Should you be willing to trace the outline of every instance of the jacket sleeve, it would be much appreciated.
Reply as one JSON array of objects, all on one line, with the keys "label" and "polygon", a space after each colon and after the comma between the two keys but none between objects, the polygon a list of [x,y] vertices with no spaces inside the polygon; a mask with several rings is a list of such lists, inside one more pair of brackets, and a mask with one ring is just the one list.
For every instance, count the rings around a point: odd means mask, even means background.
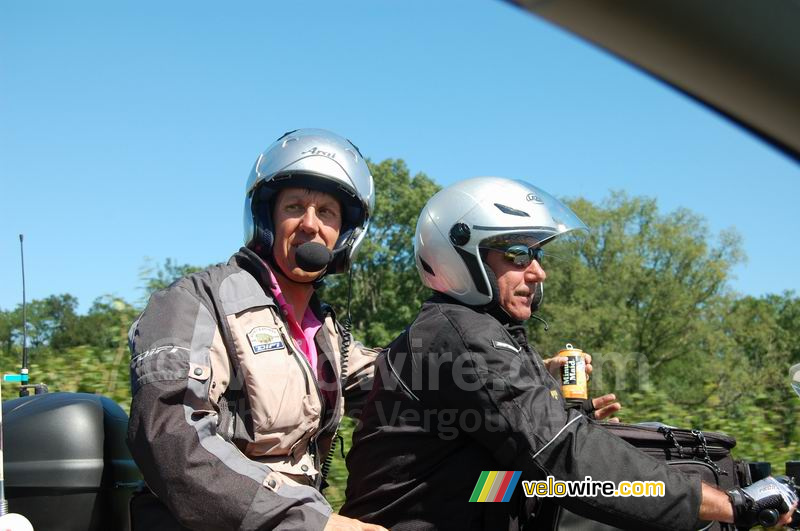
[{"label": "jacket sleeve", "polygon": [[315,489],[292,482],[262,464],[249,459],[234,445],[217,433],[218,411],[209,399],[209,386],[214,385],[209,352],[217,330],[216,321],[207,307],[192,293],[179,284],[153,295],[146,309],[133,325],[130,332],[132,401],[127,444],[148,485],[184,527],[199,530],[237,529],[323,529],[332,511],[322,495]]},{"label": "jacket sleeve", "polygon": [[347,365],[347,375],[343,390],[345,398],[345,413],[351,417],[358,418],[364,406],[367,397],[372,387],[374,377],[375,363],[378,354],[377,350],[365,347],[359,342],[353,340],[348,356]]},{"label": "jacket sleeve", "polygon": [[[611,481],[664,481],[665,496],[644,498],[602,497],[563,497],[557,503],[583,516],[626,529],[697,529],[701,490],[700,480],[672,470],[611,434],[577,411],[565,411],[563,400],[550,381],[541,360],[533,360],[533,366],[521,358],[525,353],[497,347],[486,338],[490,331],[453,330],[439,334],[455,339],[436,351],[458,353],[437,365],[439,389],[426,392],[426,400],[440,408],[458,411],[460,418],[478,418],[482,420],[476,427],[474,421],[462,422],[462,429],[493,453],[496,460],[508,470],[521,470],[523,480],[543,480],[549,475],[558,480],[582,481],[588,476],[594,480]],[[422,376],[424,382],[431,373]]]}]

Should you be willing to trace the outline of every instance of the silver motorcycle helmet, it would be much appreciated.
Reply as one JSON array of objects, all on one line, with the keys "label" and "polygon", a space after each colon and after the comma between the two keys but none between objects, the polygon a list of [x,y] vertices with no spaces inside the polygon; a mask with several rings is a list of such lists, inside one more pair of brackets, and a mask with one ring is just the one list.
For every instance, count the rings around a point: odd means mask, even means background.
[{"label": "silver motorcycle helmet", "polygon": [[513,245],[524,245],[531,249],[540,247],[573,230],[588,229],[572,210],[543,190],[524,181],[493,177],[478,177],[459,182],[441,190],[428,201],[418,219],[414,242],[415,262],[423,284],[435,291],[445,294],[467,305],[485,306],[494,300],[494,275],[482,260],[481,249],[493,249],[504,250]]},{"label": "silver motorcycle helmet", "polygon": [[258,156],[247,181],[243,213],[244,244],[265,259],[270,261],[274,239],[274,226],[272,216],[272,205],[276,194],[281,188],[292,187],[307,188],[326,192],[336,196],[342,206],[342,229],[333,251],[333,259],[327,268],[326,273],[341,273],[348,269],[364,237],[375,202],[374,183],[367,164],[359,150],[352,142],[330,131],[319,129],[298,129],[283,135]]}]

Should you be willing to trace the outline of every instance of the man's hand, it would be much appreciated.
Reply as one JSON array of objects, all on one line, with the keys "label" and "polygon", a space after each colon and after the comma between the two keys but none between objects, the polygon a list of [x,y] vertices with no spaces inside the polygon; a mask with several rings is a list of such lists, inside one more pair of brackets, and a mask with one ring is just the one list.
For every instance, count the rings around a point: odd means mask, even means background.
[{"label": "man's hand", "polygon": [[[614,394],[608,394],[592,399],[592,403],[594,410],[594,417],[597,421],[606,419],[610,422],[620,422],[618,418],[610,417],[622,408],[621,404],[617,402]],[[561,378],[561,368],[567,361],[566,356],[557,356],[543,360],[548,372],[559,382]],[[592,356],[587,353],[583,353],[587,377],[590,375],[593,369],[591,364]]]},{"label": "man's hand", "polygon": [[378,525],[365,523],[358,520],[345,517],[334,513],[330,517],[324,529],[326,531],[387,531],[385,528]]},{"label": "man's hand", "polygon": [[[567,357],[563,356],[557,356],[549,358],[543,360],[546,368],[557,381],[561,381],[561,368],[567,361]],[[593,369],[591,364],[592,356],[587,353],[583,353],[587,378],[591,373]]]},{"label": "man's hand", "polygon": [[620,403],[616,401],[616,396],[610,393],[599,397],[593,398],[592,403],[595,409],[594,416],[596,420],[602,420],[606,419],[610,422],[621,422],[617,417],[607,418],[619,411],[622,407]]},{"label": "man's hand", "polygon": [[[770,527],[777,525],[784,525],[791,522],[792,516],[798,502],[793,483],[785,475],[776,478],[770,477],[760,480],[746,487],[733,489],[727,492],[733,508],[733,519],[736,526],[741,529],[748,529],[758,524]],[[773,511],[769,515],[768,511]]]}]

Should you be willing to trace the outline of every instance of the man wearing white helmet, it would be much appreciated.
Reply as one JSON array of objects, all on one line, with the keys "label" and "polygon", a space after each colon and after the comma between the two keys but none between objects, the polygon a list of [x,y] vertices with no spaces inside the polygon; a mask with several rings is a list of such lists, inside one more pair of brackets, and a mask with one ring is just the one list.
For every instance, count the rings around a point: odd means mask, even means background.
[{"label": "man wearing white helmet", "polygon": [[777,508],[787,523],[796,498],[793,490],[772,478],[726,494],[657,462],[601,428],[585,414],[567,408],[558,383],[552,378],[539,354],[528,344],[524,324],[541,302],[546,274],[542,268],[543,246],[565,233],[586,227],[571,210],[545,192],[525,182],[494,178],[475,178],[452,185],[431,198],[420,215],[415,236],[415,260],[423,283],[435,291],[413,322],[377,359],[375,381],[346,461],[350,475],[342,514],[398,530],[447,529],[546,529],[553,504],[540,504],[537,498],[525,498],[518,487],[505,503],[469,503],[481,471],[520,471],[522,480],[583,480],[589,475],[594,481],[663,481],[665,497],[555,497],[556,503],[586,517],[627,529],[699,529],[701,520],[735,521],[739,527],[751,527],[762,509]]},{"label": "man wearing white helmet", "polygon": [[353,342],[348,330],[337,322],[331,308],[318,300],[314,292],[323,275],[346,272],[365,234],[374,203],[373,178],[357,147],[347,140],[325,130],[303,129],[285,134],[258,157],[246,185],[244,211],[244,246],[226,263],[183,278],[153,296],[130,330],[132,401],[127,444],[150,489],[132,501],[133,529],[253,530],[258,529],[379,529],[334,514],[320,491],[332,442],[343,414],[359,407],[371,380],[375,354]]}]

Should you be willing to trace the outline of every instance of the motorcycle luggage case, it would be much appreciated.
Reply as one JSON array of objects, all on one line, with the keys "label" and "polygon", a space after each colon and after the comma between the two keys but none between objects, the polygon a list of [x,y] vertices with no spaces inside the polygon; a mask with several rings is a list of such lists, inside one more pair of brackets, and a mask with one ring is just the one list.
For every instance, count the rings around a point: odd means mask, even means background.
[{"label": "motorcycle luggage case", "polygon": [[141,478],[125,443],[128,417],[118,404],[103,396],[83,393],[48,393],[10,400],[3,403],[3,422],[5,474],[5,492],[10,512],[20,513],[29,519],[36,531],[59,530],[68,531],[129,530],[128,500]]}]

